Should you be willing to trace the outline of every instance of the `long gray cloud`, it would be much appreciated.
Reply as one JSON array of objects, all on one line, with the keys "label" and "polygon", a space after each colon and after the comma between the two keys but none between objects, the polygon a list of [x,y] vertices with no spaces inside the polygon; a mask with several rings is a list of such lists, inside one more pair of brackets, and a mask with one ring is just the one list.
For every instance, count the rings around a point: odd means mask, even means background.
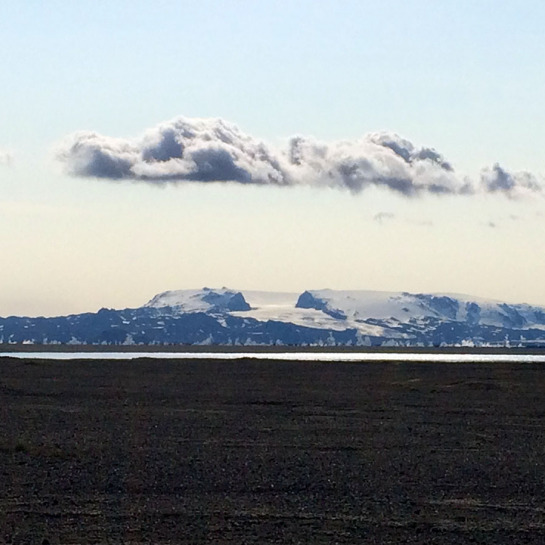
[{"label": "long gray cloud", "polygon": [[291,137],[283,149],[275,149],[261,141],[242,132],[237,126],[220,119],[197,119],[181,117],[161,124],[147,131],[140,138],[124,139],[104,136],[94,132],[79,132],[68,137],[61,146],[58,156],[71,175],[116,180],[132,180],[158,184],[188,182],[224,182],[284,186],[304,185],[340,188],[356,193],[370,186],[382,187],[406,196],[415,196],[423,194],[450,195],[479,193],[500,193],[514,198],[520,194],[543,192],[543,185],[540,180],[526,173],[510,174],[498,165],[483,170],[477,184],[457,174],[452,166],[436,149],[417,146],[396,134],[387,132],[367,134],[360,139],[326,143],[302,136]]}]

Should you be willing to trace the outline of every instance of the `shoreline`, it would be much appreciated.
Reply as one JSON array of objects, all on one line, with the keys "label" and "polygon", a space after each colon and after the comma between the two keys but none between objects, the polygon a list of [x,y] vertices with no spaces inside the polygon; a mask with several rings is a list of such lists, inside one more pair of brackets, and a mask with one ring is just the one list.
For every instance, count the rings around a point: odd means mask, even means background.
[{"label": "shoreline", "polygon": [[15,352],[22,353],[106,353],[170,353],[174,354],[181,353],[220,353],[261,354],[265,353],[278,354],[336,353],[343,354],[444,354],[507,355],[511,354],[526,355],[545,355],[545,348],[509,347],[460,347],[456,346],[440,347],[417,347],[395,346],[389,347],[379,346],[375,347],[363,346],[284,346],[273,345],[267,346],[200,345],[74,345],[0,344],[0,356]]}]

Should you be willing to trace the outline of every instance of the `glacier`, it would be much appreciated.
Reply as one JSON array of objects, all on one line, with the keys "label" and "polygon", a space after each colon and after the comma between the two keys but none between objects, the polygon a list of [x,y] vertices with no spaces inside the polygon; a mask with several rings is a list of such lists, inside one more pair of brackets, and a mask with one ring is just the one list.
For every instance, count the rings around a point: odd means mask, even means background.
[{"label": "glacier", "polygon": [[545,308],[526,304],[511,304],[463,295],[354,290],[350,291],[323,289],[294,292],[274,292],[230,289],[224,287],[166,291],[156,295],[140,307],[120,310],[102,309],[97,312],[47,318],[41,317],[0,317],[0,343],[122,345],[135,345],[330,346],[541,346],[545,341]]}]

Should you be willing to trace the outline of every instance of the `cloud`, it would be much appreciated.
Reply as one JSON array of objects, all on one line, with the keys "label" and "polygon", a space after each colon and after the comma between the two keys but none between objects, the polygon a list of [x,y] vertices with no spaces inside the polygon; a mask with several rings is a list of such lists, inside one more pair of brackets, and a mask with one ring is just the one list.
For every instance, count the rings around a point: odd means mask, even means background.
[{"label": "cloud", "polygon": [[352,141],[340,141],[327,144],[300,137],[292,138],[288,145],[288,156],[290,164],[290,174],[298,179],[310,184],[344,188],[356,193],[370,186],[382,187],[407,196],[414,196],[425,193],[429,193],[438,195],[463,193],[467,191],[467,184],[456,177],[451,166],[440,154],[429,148],[417,148],[411,143],[395,134],[387,133],[371,133],[358,140]]},{"label": "cloud", "polygon": [[416,226],[423,227],[431,227],[435,224],[430,220],[408,220],[408,224],[409,223]]},{"label": "cloud", "polygon": [[274,154],[262,143],[244,134],[235,126],[218,119],[191,119],[179,118],[149,130],[140,139],[128,140],[108,137],[92,132],[81,132],[74,134],[59,153],[59,158],[66,163],[69,173],[78,176],[102,178],[116,180],[139,180],[154,183],[179,182],[237,182],[245,184],[265,184],[286,185],[290,183]]},{"label": "cloud", "polygon": [[373,218],[373,220],[379,223],[380,224],[382,224],[387,221],[395,218],[395,216],[393,213],[385,212],[380,212],[376,214],[375,214]]},{"label": "cloud", "polygon": [[498,163],[489,168],[483,169],[481,173],[481,184],[485,193],[501,193],[510,198],[515,198],[535,194],[542,194],[544,191],[544,185],[543,180],[527,172],[510,173],[503,168]]},{"label": "cloud", "polygon": [[12,153],[6,150],[1,150],[0,148],[0,165],[5,166],[10,166],[13,162],[14,157]]},{"label": "cloud", "polygon": [[408,197],[426,194],[447,195],[473,194],[479,192],[503,194],[509,197],[542,191],[540,182],[528,174],[510,174],[497,165],[482,171],[479,183],[475,184],[456,173],[451,163],[433,148],[418,146],[394,133],[370,133],[357,140],[322,142],[302,136],[291,137],[283,149],[276,149],[257,139],[244,133],[235,125],[221,119],[204,119],[180,117],[147,130],[140,138],[130,139],[115,138],[92,132],[79,132],[72,135],[61,145],[57,157],[64,162],[69,175],[115,180],[142,181],[152,184],[232,182],[242,184],[285,186],[303,185],[307,186],[340,188],[356,193],[374,185]]}]

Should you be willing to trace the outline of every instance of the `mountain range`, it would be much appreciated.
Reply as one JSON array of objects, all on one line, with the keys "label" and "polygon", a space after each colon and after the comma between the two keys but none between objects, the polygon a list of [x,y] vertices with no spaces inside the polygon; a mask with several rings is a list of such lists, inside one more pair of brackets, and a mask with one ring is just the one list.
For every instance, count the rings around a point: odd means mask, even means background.
[{"label": "mountain range", "polygon": [[196,290],[181,290],[161,292],[141,307],[119,310],[103,308],[97,312],[55,317],[0,317],[0,343],[122,345],[242,345],[329,346],[539,346],[545,343],[545,308],[523,304],[510,304],[460,295],[418,294],[399,292],[316,290],[293,293],[204,288]]}]

